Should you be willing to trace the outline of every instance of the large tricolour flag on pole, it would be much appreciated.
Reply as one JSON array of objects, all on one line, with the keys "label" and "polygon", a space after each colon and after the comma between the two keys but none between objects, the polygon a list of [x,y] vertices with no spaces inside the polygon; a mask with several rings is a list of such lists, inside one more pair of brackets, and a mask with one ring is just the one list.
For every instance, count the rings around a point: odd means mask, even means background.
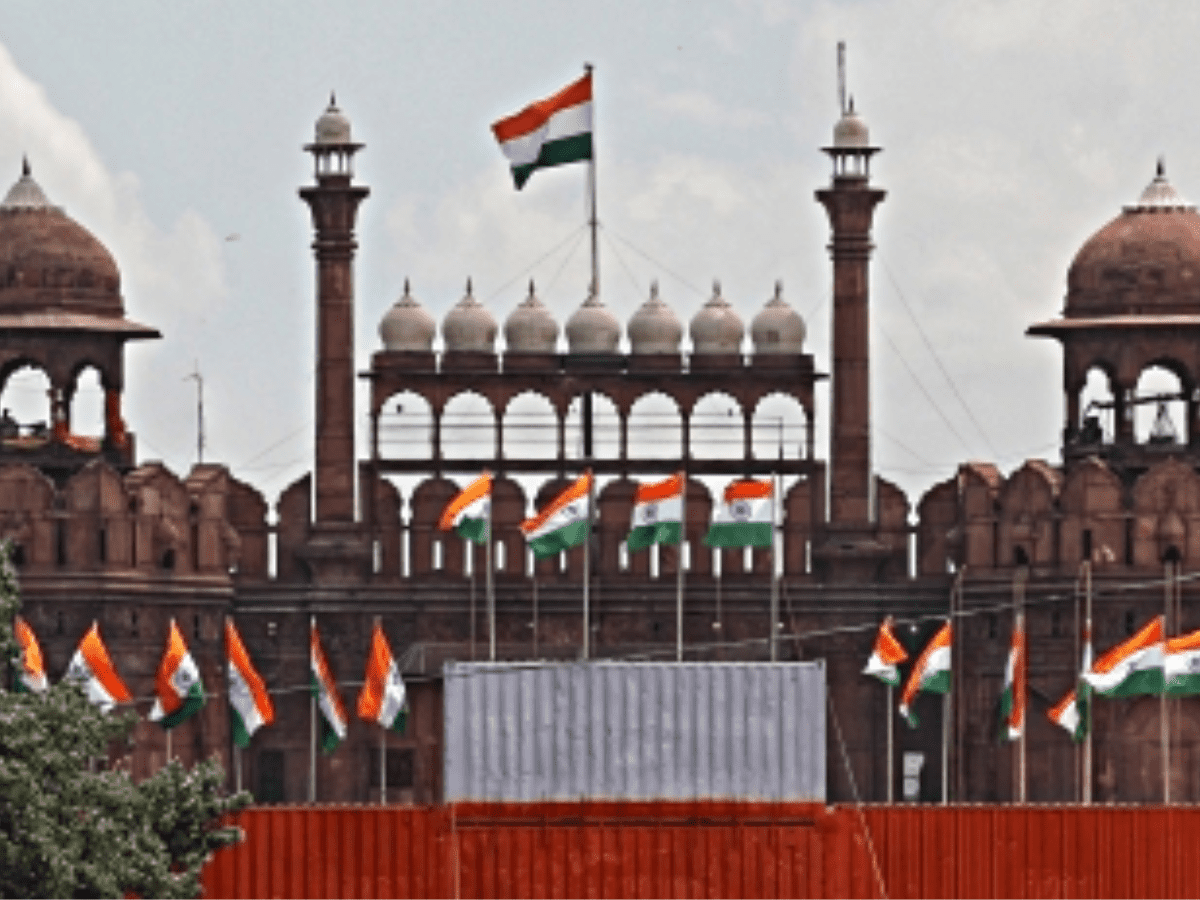
[{"label": "large tricolour flag on pole", "polygon": [[1166,640],[1164,662],[1164,674],[1167,695],[1180,696],[1200,694],[1200,630]]},{"label": "large tricolour flag on pole", "polygon": [[704,539],[704,545],[711,547],[771,547],[772,535],[774,518],[773,503],[773,486],[771,482],[747,479],[733,482],[726,487],[721,505]]},{"label": "large tricolour flag on pole", "polygon": [[909,659],[907,653],[894,635],[892,617],[888,616],[881,624],[877,635],[872,653],[862,673],[873,676],[892,686],[898,686],[900,682],[899,664]]},{"label": "large tricolour flag on pole", "polygon": [[254,666],[232,619],[227,616],[225,627],[225,643],[228,662],[228,688],[231,711],[230,724],[234,743],[243,749],[249,746],[252,736],[260,727],[271,724],[274,720],[274,708],[264,682]]},{"label": "large tricolour flag on pole", "polygon": [[402,733],[405,728],[407,709],[406,689],[398,667],[380,623],[377,619],[374,626],[372,641],[368,657],[364,683],[358,699],[358,713],[360,718],[377,723],[384,728]]},{"label": "large tricolour flag on pole", "polygon": [[347,716],[336,685],[321,645],[315,619],[311,622],[310,633],[310,660],[311,692],[316,699],[319,710],[321,728],[319,741],[323,751],[327,753],[332,752],[347,735]]},{"label": "large tricolour flag on pole", "polygon": [[487,543],[490,512],[492,477],[490,473],[485,472],[453,498],[445,508],[439,521],[439,529],[443,531],[453,531],[463,538],[479,544]]},{"label": "large tricolour flag on pole", "polygon": [[590,469],[535,515],[521,523],[521,528],[530,547],[539,560],[585,542],[590,531],[589,509],[592,475]]},{"label": "large tricolour flag on pole", "polygon": [[916,662],[902,693],[899,711],[911,727],[916,727],[919,723],[913,707],[917,694],[921,691],[944,694],[951,690],[951,653],[952,631],[951,623],[947,621],[921,653]]},{"label": "large tricolour flag on pole", "polygon": [[40,646],[32,629],[22,617],[17,615],[14,621],[14,632],[20,651],[15,687],[18,692],[29,693],[44,693],[48,687],[43,655]]},{"label": "large tricolour flag on pole", "polygon": [[593,154],[592,141],[592,76],[590,68],[586,75],[550,97],[534,102],[516,114],[495,122],[492,130],[511,166],[515,185],[520,190],[536,169],[591,159]]},{"label": "large tricolour flag on pole", "polygon": [[198,668],[173,617],[170,622],[165,652],[156,675],[155,689],[156,697],[149,718],[167,729],[175,727],[193,716],[203,708],[206,698]]},{"label": "large tricolour flag on pole", "polygon": [[1020,739],[1025,725],[1026,697],[1026,639],[1023,615],[1018,615],[1015,620],[1007,662],[1004,688],[1000,699],[1001,731],[1002,739],[1011,741]]},{"label": "large tricolour flag on pole", "polygon": [[130,703],[133,698],[126,686],[117,674],[107,650],[100,637],[98,623],[94,622],[92,626],[82,639],[69,665],[64,679],[79,684],[89,700],[107,713],[116,703]]},{"label": "large tricolour flag on pole", "polygon": [[1162,616],[1156,616],[1135,635],[1102,655],[1083,676],[1087,683],[1100,694],[1110,697],[1124,697],[1138,695],[1158,695],[1164,690],[1164,642]]},{"label": "large tricolour flag on pole", "polygon": [[631,530],[627,538],[627,546],[630,551],[636,551],[657,544],[677,544],[681,541],[682,527],[684,478],[682,474],[678,474],[657,483],[639,484],[636,489],[631,517]]}]

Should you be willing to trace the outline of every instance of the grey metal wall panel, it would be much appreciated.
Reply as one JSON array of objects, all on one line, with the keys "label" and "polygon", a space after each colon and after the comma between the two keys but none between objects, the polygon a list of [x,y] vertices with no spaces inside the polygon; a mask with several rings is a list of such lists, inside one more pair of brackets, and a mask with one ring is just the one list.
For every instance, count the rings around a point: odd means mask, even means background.
[{"label": "grey metal wall panel", "polygon": [[539,800],[735,798],[757,800],[824,801],[826,774],[825,668],[822,662],[784,663],[632,663],[599,661],[587,663],[447,663],[445,667],[445,796],[447,800],[535,801]]}]

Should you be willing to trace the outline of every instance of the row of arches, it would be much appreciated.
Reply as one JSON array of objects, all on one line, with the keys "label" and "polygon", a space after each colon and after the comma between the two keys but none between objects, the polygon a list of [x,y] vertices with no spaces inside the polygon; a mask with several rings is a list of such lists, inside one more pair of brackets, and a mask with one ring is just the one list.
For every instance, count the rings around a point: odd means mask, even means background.
[{"label": "row of arches", "polygon": [[[90,364],[82,364],[63,387],[54,384],[45,369],[33,362],[21,361],[10,364],[6,371],[0,371],[0,438],[46,434],[52,430],[57,402],[64,416],[67,430],[79,434],[104,435],[107,427],[107,390],[101,370]],[[60,391],[61,401],[55,397]]]},{"label": "row of arches", "polygon": [[1197,392],[1197,382],[1184,366],[1170,359],[1161,359],[1141,369],[1135,379],[1122,379],[1114,366],[1100,362],[1090,365],[1076,390],[1068,390],[1068,437],[1077,443],[1088,444],[1129,443],[1175,445],[1189,445],[1194,437],[1200,436],[1200,396]]}]

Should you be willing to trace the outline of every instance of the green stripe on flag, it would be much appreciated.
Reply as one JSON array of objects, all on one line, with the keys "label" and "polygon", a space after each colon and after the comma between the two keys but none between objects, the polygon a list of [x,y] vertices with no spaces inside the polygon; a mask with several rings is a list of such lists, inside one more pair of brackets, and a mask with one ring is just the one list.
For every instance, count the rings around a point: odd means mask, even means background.
[{"label": "green stripe on flag", "polygon": [[488,523],[486,519],[473,519],[464,517],[455,528],[455,532],[464,539],[479,544],[483,544],[487,542]]},{"label": "green stripe on flag", "polygon": [[231,734],[233,742],[239,748],[246,749],[250,744],[251,737],[240,715],[235,708],[231,704],[230,709],[230,720]]},{"label": "green stripe on flag", "polygon": [[1187,696],[1200,694],[1200,674],[1175,675],[1167,684],[1166,693],[1170,696]]},{"label": "green stripe on flag", "polygon": [[940,694],[944,694],[949,692],[951,688],[951,672],[948,670],[942,670],[928,677],[920,684],[920,691]]},{"label": "green stripe on flag", "polygon": [[590,132],[571,136],[559,140],[546,142],[541,147],[537,159],[531,163],[513,167],[512,171],[516,189],[521,189],[535,170],[580,161],[589,160],[593,157],[592,136]]},{"label": "green stripe on flag", "polygon": [[1106,697],[1117,698],[1144,695],[1157,695],[1163,693],[1164,687],[1164,676],[1162,667],[1157,667],[1140,670],[1136,670],[1110,691],[1096,691]]},{"label": "green stripe on flag", "polygon": [[710,547],[770,547],[772,543],[772,526],[770,522],[756,523],[718,523],[711,526],[704,538],[704,545]]},{"label": "green stripe on flag", "polygon": [[648,547],[654,544],[680,544],[682,529],[680,521],[669,521],[639,526],[633,529],[627,537],[627,546],[630,551],[637,551]]},{"label": "green stripe on flag", "polygon": [[582,519],[554,531],[547,533],[529,541],[529,546],[534,553],[536,558],[542,559],[583,543],[587,538],[590,531],[590,522],[586,519]]},{"label": "green stripe on flag", "polygon": [[206,700],[202,685],[198,682],[191,686],[180,707],[173,712],[164,716],[159,723],[163,728],[168,729],[174,728],[199,712],[205,704]]}]

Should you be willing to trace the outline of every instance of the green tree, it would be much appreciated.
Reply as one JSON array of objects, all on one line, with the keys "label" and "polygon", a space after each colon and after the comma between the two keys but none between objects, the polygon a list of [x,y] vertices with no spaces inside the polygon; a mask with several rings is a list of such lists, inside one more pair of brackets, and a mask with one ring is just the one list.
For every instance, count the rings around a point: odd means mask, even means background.
[{"label": "green tree", "polygon": [[[229,796],[224,793],[224,774],[217,760],[209,760],[187,771],[175,760],[148,779],[136,785],[126,772],[107,768],[109,742],[128,738],[138,718],[134,712],[106,714],[91,704],[77,685],[59,682],[42,695],[0,689],[0,897],[118,897],[131,894],[147,897],[198,897],[200,869],[214,850],[238,841],[239,829],[218,824],[223,815],[245,807],[251,798],[245,793]],[[7,544],[0,546],[0,661],[15,660],[19,652],[11,624],[21,602]]]}]

